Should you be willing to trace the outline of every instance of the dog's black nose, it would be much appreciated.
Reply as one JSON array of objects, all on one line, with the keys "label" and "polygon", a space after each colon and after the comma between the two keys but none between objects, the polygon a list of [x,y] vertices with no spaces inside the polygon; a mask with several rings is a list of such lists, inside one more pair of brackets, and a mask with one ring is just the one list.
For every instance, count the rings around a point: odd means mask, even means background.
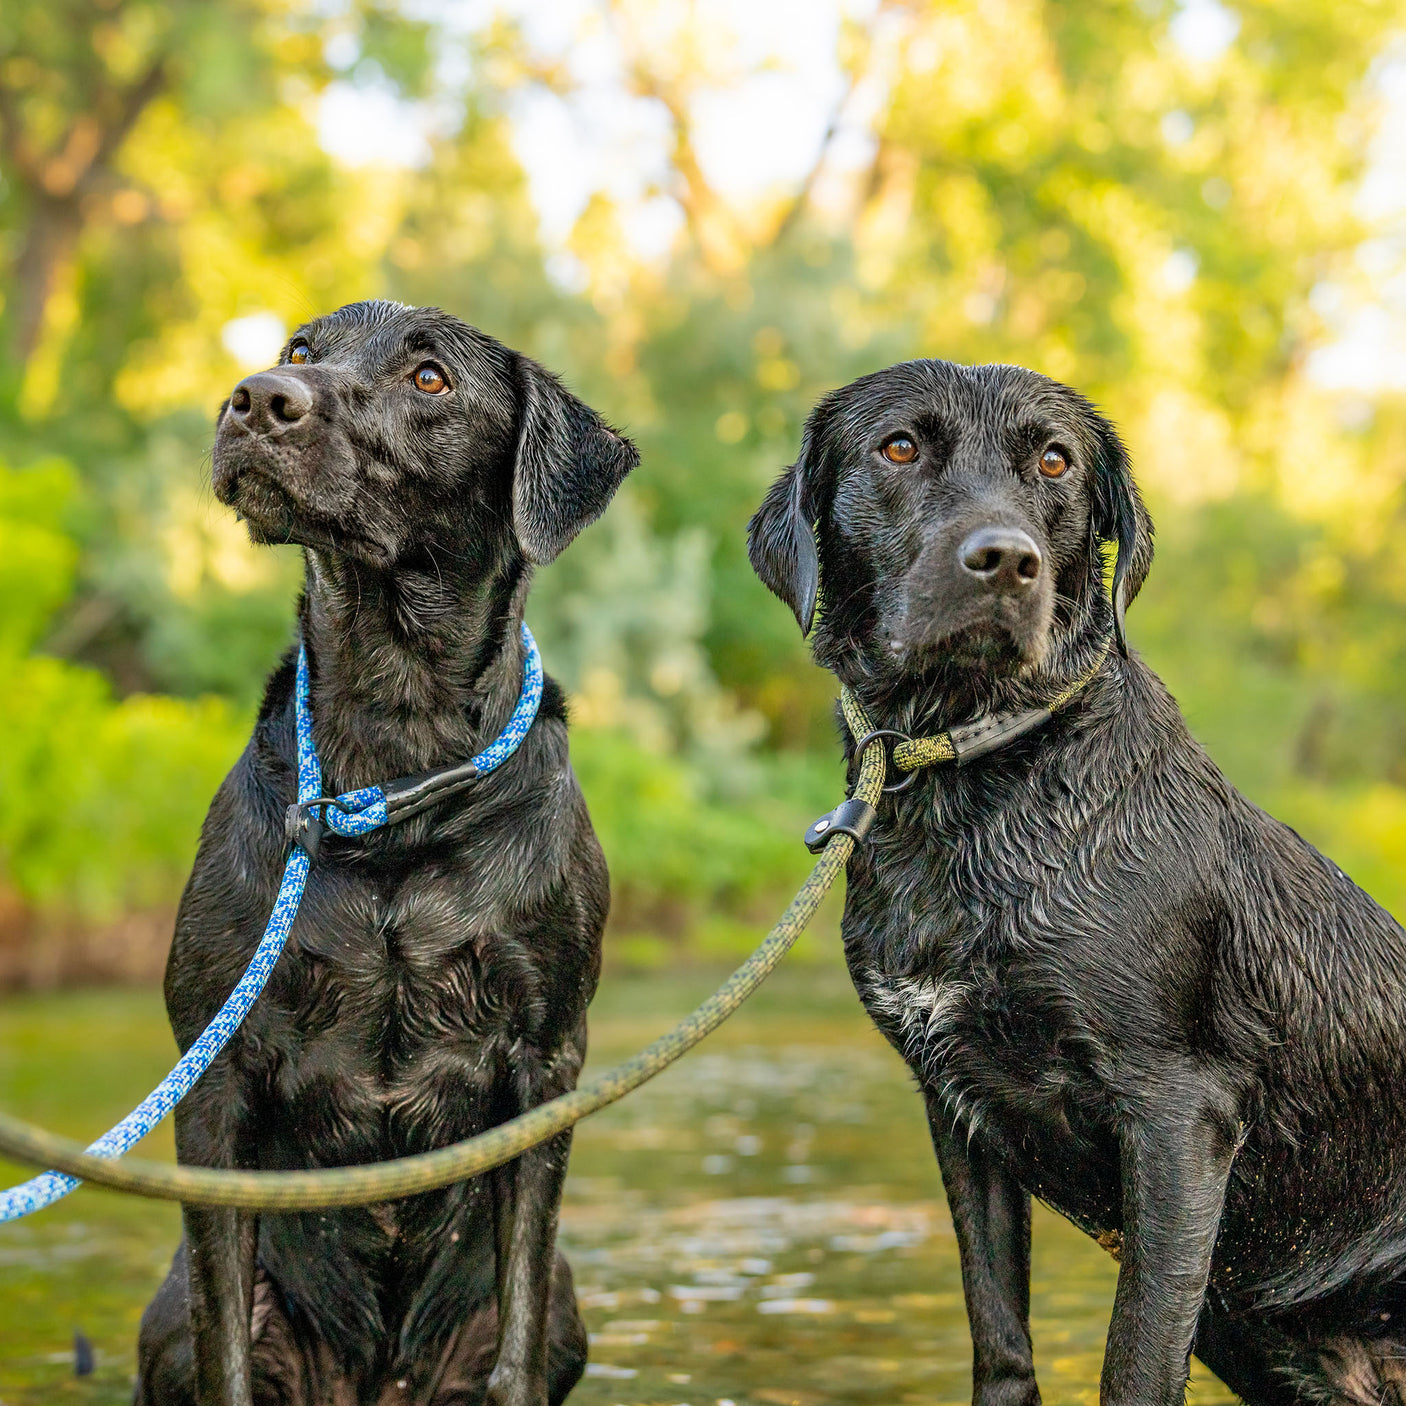
[{"label": "dog's black nose", "polygon": [[237,385],[230,396],[229,413],[253,432],[277,431],[297,423],[313,409],[313,398],[310,388],[299,378],[272,370],[251,375]]},{"label": "dog's black nose", "polygon": [[974,531],[961,544],[958,554],[962,568],[997,590],[1016,591],[1030,587],[1038,578],[1042,563],[1041,553],[1033,539],[1021,529],[1003,526],[987,526]]}]

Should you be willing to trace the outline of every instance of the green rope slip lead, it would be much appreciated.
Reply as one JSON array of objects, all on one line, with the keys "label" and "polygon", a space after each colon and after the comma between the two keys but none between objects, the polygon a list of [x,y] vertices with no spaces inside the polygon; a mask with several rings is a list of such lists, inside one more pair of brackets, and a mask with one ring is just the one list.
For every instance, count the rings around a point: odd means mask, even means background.
[{"label": "green rope slip lead", "polygon": [[[56,1169],[87,1181],[150,1198],[269,1211],[307,1210],[381,1202],[438,1189],[500,1166],[633,1091],[668,1067],[725,1021],[755,991],[797,941],[857,843],[851,835],[838,831],[826,846],[808,878],[762,943],[719,989],[672,1030],[639,1053],[583,1085],[482,1134],[434,1151],[368,1165],[307,1171],[242,1171],[167,1164],[138,1159],[109,1160],[85,1155],[85,1145],[0,1113],[0,1152],[21,1163]],[[864,750],[853,798],[874,808],[880,799],[885,777],[884,746],[871,743]],[[857,738],[872,730],[858,702],[846,687],[840,697],[848,725]]]},{"label": "green rope slip lead", "polygon": [[1068,705],[1095,678],[1109,654],[1112,642],[1111,637],[1104,641],[1097,655],[1086,670],[1042,707],[1016,713],[992,714],[966,725],[945,730],[931,737],[902,739],[893,749],[891,760],[896,770],[908,773],[937,764],[971,759],[1005,744],[1009,740],[1042,725]]}]

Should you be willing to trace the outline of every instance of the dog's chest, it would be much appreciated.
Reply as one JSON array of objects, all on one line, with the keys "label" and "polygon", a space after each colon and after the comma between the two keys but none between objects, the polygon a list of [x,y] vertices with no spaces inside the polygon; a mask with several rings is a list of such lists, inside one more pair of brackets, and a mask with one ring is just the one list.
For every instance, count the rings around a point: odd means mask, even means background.
[{"label": "dog's chest", "polygon": [[[845,920],[846,953],[857,989],[869,1012],[918,1077],[933,1116],[968,1136],[978,1132],[1028,1188],[1078,1221],[1104,1228],[1116,1202],[1116,1155],[1107,1089],[1099,1074],[1101,1060],[1079,995],[1060,976],[1060,948],[1067,939],[1054,915],[1062,908],[1061,887],[1069,880],[1035,850],[973,827],[927,847],[879,847],[850,881]],[[1015,863],[993,862],[996,838]]]},{"label": "dog's chest", "polygon": [[1071,1045],[1073,1024],[1059,1002],[1038,991],[1032,973],[1019,962],[988,957],[979,961],[951,964],[917,973],[893,973],[871,965],[853,973],[863,1001],[879,1025],[926,1087],[944,1103],[955,1122],[979,1122],[999,1107],[1019,1109],[1025,1117],[1066,1121],[1068,1099],[1081,1097],[1091,1077]]},{"label": "dog's chest", "polygon": [[[306,928],[295,929],[288,984],[280,992],[283,1052],[273,1091],[287,1122],[300,1128],[306,1154],[369,1152],[388,1156],[472,1134],[504,1115],[495,1104],[508,1064],[539,1044],[545,974],[506,913],[469,875],[414,874],[397,883],[330,874],[321,885],[310,884],[304,903]],[[318,1147],[322,1128],[335,1146]]]},{"label": "dog's chest", "polygon": [[927,975],[890,975],[872,968],[854,975],[865,1005],[916,1075],[929,1104],[929,1115],[968,1139],[979,1134],[985,1146],[1009,1167],[1029,1191],[1095,1233],[1118,1226],[1117,1147],[1107,1093],[1082,1046],[1075,1020],[1017,964],[983,963]]}]

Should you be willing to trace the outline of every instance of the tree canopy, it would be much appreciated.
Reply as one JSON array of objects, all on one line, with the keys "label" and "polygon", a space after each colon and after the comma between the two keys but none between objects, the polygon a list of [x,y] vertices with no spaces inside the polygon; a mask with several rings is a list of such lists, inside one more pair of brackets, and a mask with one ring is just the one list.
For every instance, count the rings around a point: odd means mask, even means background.
[{"label": "tree canopy", "polygon": [[[375,294],[441,305],[543,360],[640,441],[645,460],[616,507],[540,581],[529,613],[575,702],[578,750],[630,924],[695,932],[703,914],[743,916],[804,865],[787,828],[834,789],[830,683],[746,565],[744,525],[819,394],[865,371],[914,355],[1027,364],[1090,393],[1124,429],[1159,525],[1159,558],[1129,628],[1233,780],[1302,829],[1400,912],[1406,851],[1406,586],[1392,559],[1402,529],[1405,416],[1392,395],[1324,390],[1308,373],[1337,308],[1372,295],[1369,227],[1356,201],[1402,16],[1396,3],[1124,0],[879,0],[836,11],[829,103],[810,164],[768,190],[736,193],[708,117],[787,71],[786,47],[742,42],[727,6],[590,0],[550,25],[509,3],[466,22],[452,6],[270,1],[13,0],[0,14],[0,282],[4,297],[0,399],[2,632],[9,670],[39,691],[0,706],[15,742],[4,791],[80,788],[96,814],[121,774],[90,749],[146,746],[180,755],[190,804],[109,849],[109,867],[80,857],[87,822],[0,822],[0,881],[22,928],[170,902],[208,793],[234,751],[265,672],[288,642],[297,564],[247,544],[204,487],[211,414],[254,354],[311,313]],[[649,149],[620,180],[598,179],[565,229],[544,227],[523,114],[549,111],[583,129],[606,102]],[[421,147],[400,164],[347,162],[327,129],[343,99],[418,118]],[[689,869],[691,814],[715,818],[714,857]],[[107,740],[76,748],[65,708],[82,697],[85,735]],[[132,719],[158,709],[175,744]]]}]

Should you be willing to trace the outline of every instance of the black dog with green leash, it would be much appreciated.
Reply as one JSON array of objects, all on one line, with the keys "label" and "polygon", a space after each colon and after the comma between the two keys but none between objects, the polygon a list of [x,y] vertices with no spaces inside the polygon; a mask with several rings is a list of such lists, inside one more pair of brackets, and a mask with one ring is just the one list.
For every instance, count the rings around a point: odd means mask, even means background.
[{"label": "black dog with green leash", "polygon": [[[851,863],[843,930],[849,968],[866,1007],[919,1079],[957,1233],[974,1347],[975,1401],[982,1406],[1027,1406],[1039,1400],[1028,1320],[1030,1196],[1041,1197],[1121,1258],[1103,1377],[1104,1402],[1161,1406],[1182,1402],[1192,1350],[1250,1403],[1403,1401],[1406,1382],[1406,932],[1326,858],[1236,792],[1189,735],[1173,699],[1123,640],[1123,615],[1152,563],[1152,531],[1115,431],[1079,394],[1026,370],[916,361],[862,379],[822,400],[809,420],[798,462],[775,484],[750,526],[752,564],[808,631],[823,586],[814,655],[852,689],[911,782],[887,800]],[[1105,548],[1117,551],[1111,602],[1105,584]]]}]

